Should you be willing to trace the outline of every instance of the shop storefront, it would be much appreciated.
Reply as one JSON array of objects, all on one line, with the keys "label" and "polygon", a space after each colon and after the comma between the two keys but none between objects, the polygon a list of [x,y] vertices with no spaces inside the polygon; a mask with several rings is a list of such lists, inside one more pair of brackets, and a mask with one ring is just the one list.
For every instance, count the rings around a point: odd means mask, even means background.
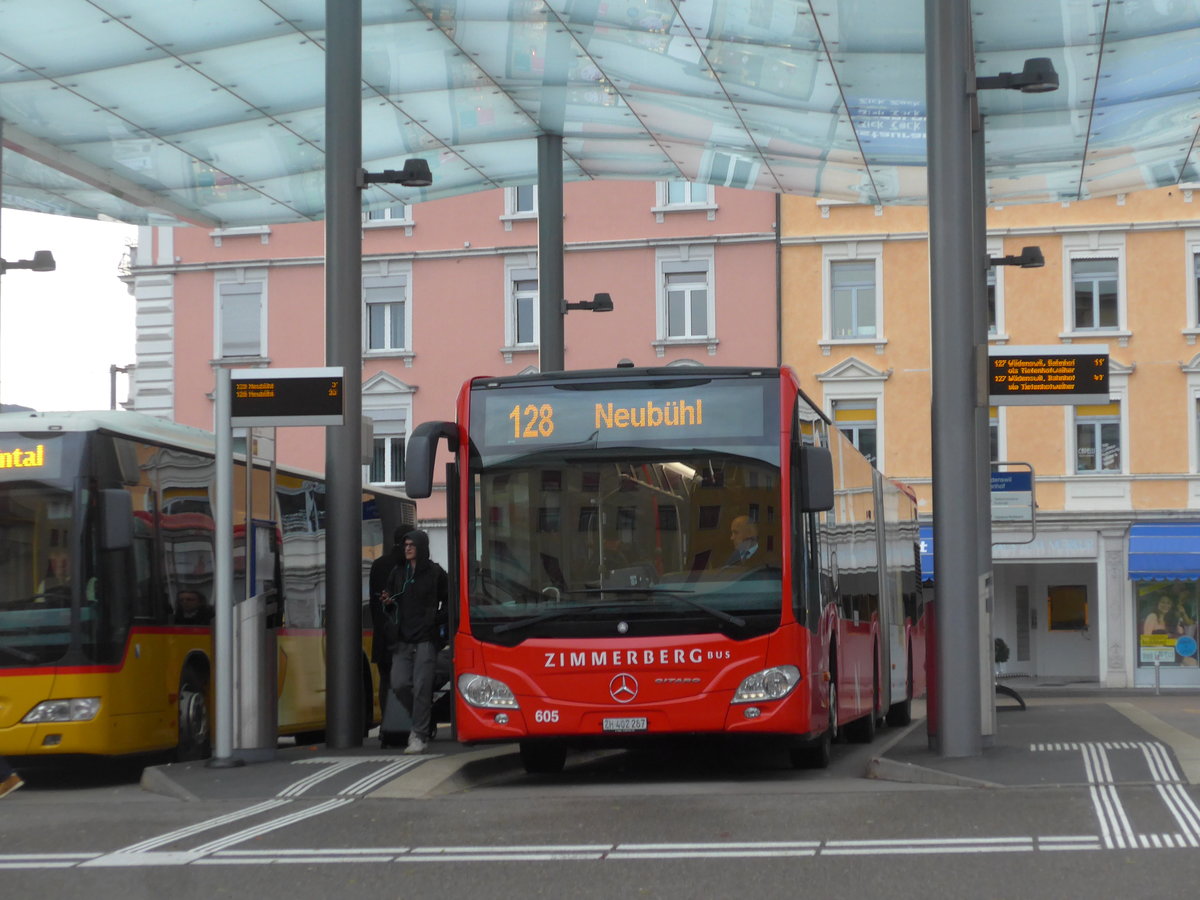
[{"label": "shop storefront", "polygon": [[1132,526],[1129,533],[1128,568],[1134,606],[1136,662],[1135,686],[1200,686],[1200,667],[1197,663],[1197,623],[1200,610],[1200,523],[1141,523]]}]

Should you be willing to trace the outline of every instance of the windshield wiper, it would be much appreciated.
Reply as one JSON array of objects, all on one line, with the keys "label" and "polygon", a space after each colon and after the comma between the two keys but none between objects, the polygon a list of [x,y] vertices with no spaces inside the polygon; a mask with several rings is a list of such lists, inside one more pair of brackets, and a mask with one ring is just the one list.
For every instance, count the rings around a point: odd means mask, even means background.
[{"label": "windshield wiper", "polygon": [[614,594],[627,595],[631,594],[646,595],[658,595],[678,600],[721,621],[741,629],[746,627],[746,621],[742,618],[731,614],[688,596],[686,592],[674,589],[668,589],[648,587],[638,588],[594,588],[581,591],[569,591],[565,593],[606,594]]},{"label": "windshield wiper", "polygon": [[494,627],[493,634],[498,634],[527,628],[537,624],[577,612],[589,612],[608,604],[591,604],[587,605],[558,606],[527,618],[511,621]]}]

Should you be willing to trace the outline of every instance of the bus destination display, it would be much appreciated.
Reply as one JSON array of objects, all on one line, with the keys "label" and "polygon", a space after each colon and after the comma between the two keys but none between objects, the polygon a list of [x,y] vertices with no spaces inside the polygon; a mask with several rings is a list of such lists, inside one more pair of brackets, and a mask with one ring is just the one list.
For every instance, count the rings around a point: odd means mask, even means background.
[{"label": "bus destination display", "polygon": [[231,374],[231,425],[248,427],[280,425],[341,425],[343,420],[343,370],[339,368],[315,369],[268,369],[234,370]]},{"label": "bus destination display", "polygon": [[1084,346],[1077,345],[1069,347],[1056,346],[1040,347],[992,347],[989,354],[988,377],[989,403],[1005,405],[1068,405],[1094,403],[1108,396],[1109,388],[1107,347],[1102,345]]},{"label": "bus destination display", "polygon": [[[768,407],[763,382],[724,384],[709,382],[687,387],[664,387],[649,389],[613,387],[603,390],[564,390],[534,384],[526,388],[477,391],[474,398],[472,435],[484,455],[536,451],[552,447],[579,448],[682,442],[698,447],[734,442],[762,442]],[[483,428],[478,429],[481,412]]]}]

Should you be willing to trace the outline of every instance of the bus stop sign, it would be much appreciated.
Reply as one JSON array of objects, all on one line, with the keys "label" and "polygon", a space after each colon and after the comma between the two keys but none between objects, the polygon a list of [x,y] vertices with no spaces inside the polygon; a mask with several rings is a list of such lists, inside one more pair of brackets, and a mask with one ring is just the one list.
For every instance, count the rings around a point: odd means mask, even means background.
[{"label": "bus stop sign", "polygon": [[343,425],[344,370],[341,366],[324,368],[236,369],[230,372],[230,425],[235,427]]}]

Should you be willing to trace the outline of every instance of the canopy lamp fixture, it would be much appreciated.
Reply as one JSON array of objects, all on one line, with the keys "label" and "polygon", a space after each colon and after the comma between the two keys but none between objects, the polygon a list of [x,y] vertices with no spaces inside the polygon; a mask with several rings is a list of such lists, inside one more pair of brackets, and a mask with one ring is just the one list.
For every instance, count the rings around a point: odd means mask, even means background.
[{"label": "canopy lamp fixture", "polygon": [[357,186],[361,189],[371,184],[398,184],[405,187],[427,187],[431,185],[433,180],[428,162],[424,159],[419,157],[406,160],[401,170],[388,169],[378,173],[372,173],[365,170],[360,170]]},{"label": "canopy lamp fixture", "polygon": [[1059,77],[1049,58],[1032,58],[1026,60],[1021,73],[1002,73],[996,76],[982,76],[976,78],[976,90],[1001,89],[1017,90],[1023,93],[1043,93],[1057,90],[1059,86]]},{"label": "canopy lamp fixture", "polygon": [[1023,248],[1020,255],[1009,255],[1001,257],[989,257],[989,266],[1009,265],[1024,268],[1037,268],[1044,267],[1045,260],[1039,246],[1029,246]]},{"label": "canopy lamp fixture", "polygon": [[596,293],[591,301],[569,302],[564,299],[562,302],[562,311],[564,315],[570,310],[574,309],[579,310],[589,310],[595,312],[612,312],[614,307],[611,295],[605,292]]},{"label": "canopy lamp fixture", "polygon": [[0,258],[0,275],[12,269],[27,269],[38,272],[51,272],[56,270],[56,263],[51,251],[42,250],[36,251],[32,259],[21,260],[10,263]]}]

